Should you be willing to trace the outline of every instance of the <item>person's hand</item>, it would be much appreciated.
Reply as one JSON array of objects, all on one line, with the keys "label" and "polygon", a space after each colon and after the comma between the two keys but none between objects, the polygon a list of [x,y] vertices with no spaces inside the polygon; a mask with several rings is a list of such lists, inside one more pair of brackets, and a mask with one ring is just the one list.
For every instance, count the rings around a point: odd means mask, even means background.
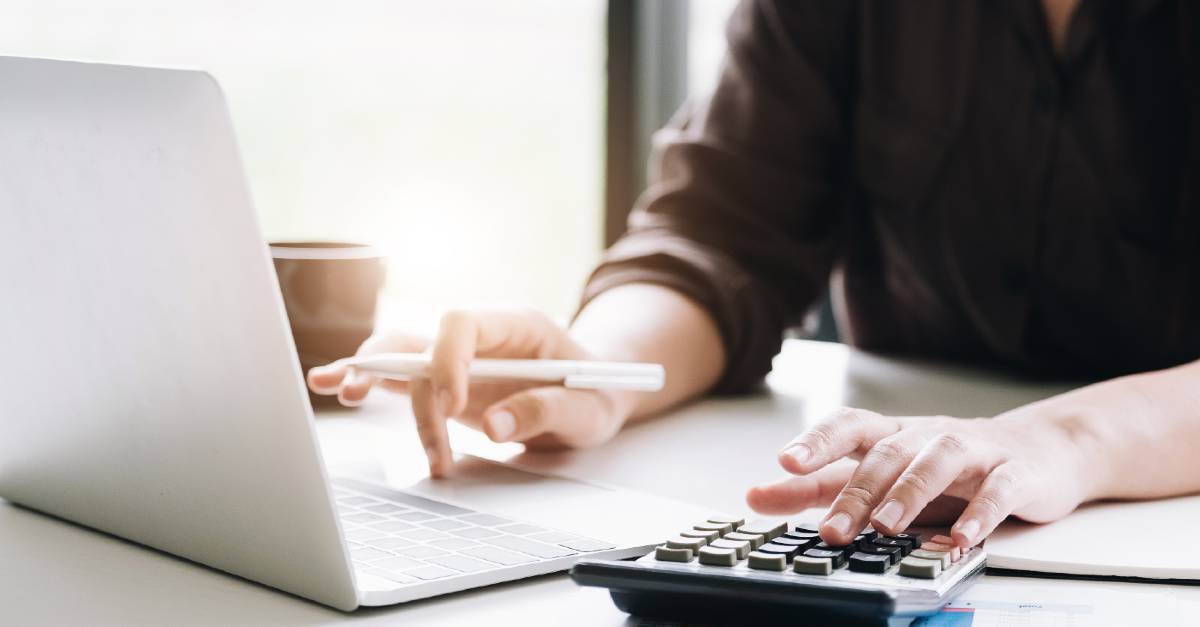
[{"label": "person's hand", "polygon": [[[748,491],[747,500],[752,509],[768,514],[790,514],[805,508],[832,504],[819,529],[822,539],[832,544],[847,544],[868,524],[889,534],[900,533],[911,524],[954,523],[950,534],[960,547],[974,546],[1010,514],[1032,522],[1046,522],[1065,516],[1086,499],[1088,474],[1080,447],[1063,425],[1037,419],[1027,411],[990,419],[964,419],[941,417],[893,417],[856,409],[844,409],[791,441],[779,454],[779,464],[795,477]],[[859,460],[859,464],[833,463],[845,457]]]},{"label": "person's hand", "polygon": [[432,351],[430,378],[411,382],[385,381],[337,363],[310,370],[307,383],[318,394],[336,394],[344,405],[360,404],[371,388],[380,383],[391,390],[410,394],[417,427],[434,476],[445,476],[453,462],[445,421],[451,417],[486,433],[495,442],[519,441],[534,447],[555,446],[583,447],[603,443],[619,430],[630,410],[621,392],[601,390],[585,390],[526,382],[469,383],[467,369],[472,358],[558,359],[581,360],[596,359],[547,316],[532,310],[453,311],[442,318],[437,338],[431,342],[411,335],[381,334],[366,340],[358,354]]}]

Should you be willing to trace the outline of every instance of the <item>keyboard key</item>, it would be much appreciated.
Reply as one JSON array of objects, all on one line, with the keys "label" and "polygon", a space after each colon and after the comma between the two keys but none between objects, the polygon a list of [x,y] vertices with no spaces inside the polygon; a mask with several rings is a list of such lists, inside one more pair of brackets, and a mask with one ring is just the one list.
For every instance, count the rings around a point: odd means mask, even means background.
[{"label": "keyboard key", "polygon": [[579,538],[557,543],[561,546],[580,552],[593,552],[615,548],[614,544],[589,538],[583,538]]},{"label": "keyboard key", "polygon": [[437,516],[431,513],[416,511],[410,511],[406,512],[394,514],[391,517],[398,520],[414,522],[431,520],[437,518]]},{"label": "keyboard key", "polygon": [[337,499],[338,503],[343,503],[347,505],[357,506],[364,505],[371,505],[381,503],[376,499],[363,496],[350,496]]},{"label": "keyboard key", "polygon": [[376,530],[363,528],[359,528],[346,531],[344,535],[347,539],[354,540],[364,541],[372,539],[385,537],[385,533]]},{"label": "keyboard key", "polygon": [[752,549],[755,549],[766,542],[765,536],[754,534],[748,534],[735,531],[727,534],[722,538],[728,540],[749,542]]},{"label": "keyboard key", "polygon": [[414,525],[406,522],[390,520],[377,523],[373,523],[369,525],[372,528],[387,532],[394,532],[417,528]]},{"label": "keyboard key", "polygon": [[469,526],[469,524],[458,519],[436,519],[420,523],[424,526],[443,531],[465,528]]},{"label": "keyboard key", "polygon": [[848,564],[849,571],[881,574],[885,573],[892,564],[890,556],[883,554],[874,554],[862,552],[855,552],[849,557]]},{"label": "keyboard key", "polygon": [[426,561],[433,564],[461,572],[468,573],[489,570],[496,568],[494,564],[480,560],[460,555],[446,555],[444,556],[428,558]]},{"label": "keyboard key", "polygon": [[703,522],[693,525],[693,528],[702,531],[714,531],[718,533],[718,535],[723,536],[733,530],[732,525],[727,523],[719,523]]},{"label": "keyboard key", "polygon": [[385,503],[383,504],[370,506],[362,508],[368,511],[376,513],[389,513],[407,511],[407,509],[390,503]]},{"label": "keyboard key", "polygon": [[701,564],[717,566],[734,566],[738,560],[737,554],[735,550],[706,546],[701,548],[698,554],[699,560]]},{"label": "keyboard key", "polygon": [[378,560],[371,563],[371,565],[380,568],[393,571],[406,571],[412,568],[422,566],[421,562],[405,557],[399,556]]},{"label": "keyboard key", "polygon": [[[827,557],[812,557],[805,555],[799,555],[794,558],[793,565],[793,569],[796,573],[818,575],[830,575],[835,570],[834,559]],[[840,559],[841,555],[840,553],[836,556]]]},{"label": "keyboard key", "polygon": [[884,547],[892,547],[897,549],[901,552],[901,557],[908,555],[915,547],[909,541],[901,539],[889,537],[881,537],[864,544],[860,546],[865,546],[872,545]]},{"label": "keyboard key", "polygon": [[410,530],[397,532],[395,535],[412,540],[421,541],[427,541],[437,539],[442,539],[450,537],[444,533],[430,529],[418,528]]},{"label": "keyboard key", "polygon": [[334,479],[335,484],[347,487],[410,507],[414,507],[435,513],[444,516],[458,516],[471,513],[471,510],[466,509],[418,496],[410,493],[392,489],[372,483],[345,478]]},{"label": "keyboard key", "polygon": [[706,543],[719,539],[720,535],[717,531],[707,531],[695,529],[690,529],[688,530],[681,531],[679,535],[685,537],[695,537],[704,539]]},{"label": "keyboard key", "polygon": [[479,539],[501,535],[501,532],[486,528],[480,527],[468,527],[463,529],[451,530],[449,533],[466,538]]},{"label": "keyboard key", "polygon": [[862,542],[868,542],[873,540],[879,537],[879,534],[873,530],[859,534],[854,540],[853,544],[858,544]]},{"label": "keyboard key", "polygon": [[720,549],[729,549],[735,551],[738,560],[745,559],[747,555],[751,550],[750,542],[741,541],[734,541],[723,538],[712,542],[709,546]]},{"label": "keyboard key", "polygon": [[366,540],[366,544],[382,549],[391,549],[412,546],[413,542],[402,538],[392,537],[379,538]]},{"label": "keyboard key", "polygon": [[904,558],[900,563],[899,573],[904,576],[928,579],[936,578],[942,572],[942,561],[936,560],[924,559],[910,555]]},{"label": "keyboard key", "polygon": [[447,551],[433,546],[423,545],[418,545],[410,547],[395,550],[395,554],[418,559],[425,559],[436,556],[445,555]]},{"label": "keyboard key", "polygon": [[819,542],[812,547],[812,548],[825,551],[832,551],[841,552],[845,555],[849,555],[850,553],[854,552],[855,548],[853,545],[844,545],[836,546],[823,542]]},{"label": "keyboard key", "polygon": [[544,559],[573,555],[575,552],[564,547],[536,542],[522,537],[502,535],[481,540],[485,543],[516,551]]},{"label": "keyboard key", "polygon": [[681,536],[677,536],[666,541],[666,546],[670,548],[681,549],[687,549],[693,552],[698,552],[700,548],[707,544],[703,538],[688,538]]},{"label": "keyboard key", "polygon": [[748,534],[759,535],[763,535],[769,539],[773,539],[784,533],[787,529],[787,523],[780,521],[763,519],[748,522],[739,528],[739,532]]},{"label": "keyboard key", "polygon": [[715,516],[710,516],[706,521],[713,523],[730,524],[735,531],[741,526],[745,524],[745,519],[740,517],[730,516],[721,516],[717,515]]},{"label": "keyboard key", "polygon": [[478,513],[473,514],[459,517],[460,520],[464,520],[470,523],[481,526],[493,527],[514,522],[494,515]]},{"label": "keyboard key", "polygon": [[[832,568],[835,569],[842,567],[844,565],[846,557],[845,553],[841,551],[831,551],[814,548],[811,548],[804,551],[802,556],[811,558],[826,559],[830,560]],[[801,556],[796,556],[793,560],[799,560]]]},{"label": "keyboard key", "polygon": [[488,546],[481,546],[476,548],[463,549],[460,552],[467,555],[505,566],[529,563],[537,560],[530,556],[496,547]]},{"label": "keyboard key", "polygon": [[664,546],[658,546],[655,551],[655,559],[659,561],[677,562],[686,563],[692,561],[694,554],[692,550],[685,548],[672,548]]},{"label": "keyboard key", "polygon": [[579,536],[563,532],[553,531],[550,531],[528,536],[530,539],[553,544],[558,544],[567,541],[578,539]]},{"label": "keyboard key", "polygon": [[444,539],[430,541],[428,544],[444,549],[451,550],[460,550],[466,548],[478,546],[483,546],[478,543],[473,541],[461,538],[448,538]]},{"label": "keyboard key", "polygon": [[787,561],[786,556],[778,554],[770,554],[757,551],[754,551],[748,554],[748,559],[747,564],[749,568],[760,570],[783,571],[787,568]]},{"label": "keyboard key", "polygon": [[369,561],[393,556],[389,552],[369,547],[360,547],[351,549],[350,554],[354,560]]},{"label": "keyboard key", "polygon": [[782,545],[795,546],[805,548],[810,548],[816,545],[819,541],[816,537],[812,537],[803,539],[799,539],[785,534],[774,539],[771,542],[775,544]]},{"label": "keyboard key", "polygon": [[387,520],[382,516],[365,512],[360,513],[343,515],[342,518],[347,521],[361,524]]},{"label": "keyboard key", "polygon": [[389,580],[396,583],[405,584],[416,583],[417,579],[401,574],[369,566],[356,566],[356,570]]},{"label": "keyboard key", "polygon": [[548,531],[546,529],[532,525],[520,523],[519,523],[496,527],[496,529],[507,533],[518,535],[526,535]]},{"label": "keyboard key", "polygon": [[940,562],[942,570],[948,569],[951,564],[950,552],[940,552],[923,549],[916,549],[908,556],[916,558],[932,560]]},{"label": "keyboard key", "polygon": [[438,579],[459,574],[458,571],[432,565],[428,565],[423,567],[405,571],[405,574],[423,580],[431,580]]}]

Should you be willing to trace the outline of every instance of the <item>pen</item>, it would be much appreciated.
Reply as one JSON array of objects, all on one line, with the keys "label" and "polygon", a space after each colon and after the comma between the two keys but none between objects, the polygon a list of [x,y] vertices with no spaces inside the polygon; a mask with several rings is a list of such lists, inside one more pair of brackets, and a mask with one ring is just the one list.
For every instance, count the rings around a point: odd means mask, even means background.
[{"label": "pen", "polygon": [[[639,391],[656,391],[662,389],[664,382],[664,367],[659,364],[566,360],[476,359],[470,362],[468,369],[470,379],[475,382],[502,380],[522,380],[560,383],[569,388],[634,390]],[[355,368],[382,378],[400,380],[427,378],[431,359],[430,355],[422,353],[383,353],[339,359],[336,363]]]}]

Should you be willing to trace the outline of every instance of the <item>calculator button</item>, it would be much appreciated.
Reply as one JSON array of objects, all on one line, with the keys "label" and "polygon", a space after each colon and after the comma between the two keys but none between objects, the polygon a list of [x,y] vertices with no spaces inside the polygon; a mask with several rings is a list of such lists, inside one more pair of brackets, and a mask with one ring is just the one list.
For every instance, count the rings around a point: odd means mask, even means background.
[{"label": "calculator button", "polygon": [[811,557],[804,555],[796,556],[793,562],[793,569],[796,573],[818,575],[830,575],[835,568],[832,559],[819,557]]},{"label": "calculator button", "polygon": [[856,550],[856,547],[852,545],[844,545],[836,546],[823,542],[819,542],[811,548],[833,552],[840,552],[845,555],[848,555]]},{"label": "calculator button", "polygon": [[912,544],[904,540],[886,537],[876,539],[868,543],[864,543],[860,546],[865,547],[874,546],[894,548],[900,551],[901,557],[905,556],[913,550]]},{"label": "calculator button", "polygon": [[910,555],[904,558],[900,563],[899,573],[904,576],[929,579],[936,578],[942,570],[942,562],[928,559],[924,559]]},{"label": "calculator button", "polygon": [[690,538],[679,536],[666,541],[666,547],[676,549],[687,549],[696,552],[708,543],[702,538]]},{"label": "calculator button", "polygon": [[752,550],[750,543],[745,541],[739,541],[724,538],[711,542],[709,546],[721,549],[729,549],[735,551],[738,560],[745,559],[746,555]]},{"label": "calculator button", "polygon": [[913,549],[919,548],[919,547],[923,541],[923,537],[918,534],[900,533],[889,537],[899,540],[909,541]]},{"label": "calculator button", "polygon": [[804,549],[812,547],[820,541],[814,537],[813,538],[799,539],[788,535],[784,535],[778,537],[771,541],[774,544],[800,547]]},{"label": "calculator button", "polygon": [[801,540],[810,541],[809,544],[814,544],[821,541],[819,536],[817,533],[813,533],[796,531],[790,531],[779,537],[784,538],[789,538],[797,540]]},{"label": "calculator button", "polygon": [[819,533],[818,527],[816,524],[808,523],[798,523],[793,526],[792,531],[787,533],[798,533],[811,534],[815,535]]},{"label": "calculator button", "polygon": [[909,557],[939,561],[943,570],[949,568],[951,561],[949,552],[944,552],[932,551],[924,549],[915,549],[909,556]]},{"label": "calculator button", "polygon": [[753,520],[739,527],[739,532],[748,534],[759,535],[763,535],[769,539],[773,539],[784,533],[787,529],[787,523],[778,521],[766,520]]},{"label": "calculator button", "polygon": [[700,563],[705,565],[722,566],[734,566],[738,560],[737,552],[732,549],[719,548],[711,546],[706,546],[701,548],[698,554]]},{"label": "calculator button", "polygon": [[957,545],[945,544],[934,542],[926,542],[921,545],[921,549],[938,552],[944,552],[949,554],[951,563],[957,562],[961,556],[961,549]]},{"label": "calculator button", "polygon": [[874,554],[862,552],[855,552],[849,558],[848,563],[848,567],[850,571],[881,574],[885,573],[892,564],[890,556],[882,554]]},{"label": "calculator button", "polygon": [[749,568],[760,570],[783,571],[787,568],[787,560],[785,555],[764,553],[757,551],[749,553],[747,564]]},{"label": "calculator button", "polygon": [[703,538],[707,542],[712,542],[720,537],[719,533],[715,531],[706,531],[695,529],[691,529],[680,532],[679,536],[686,537]]},{"label": "calculator button", "polygon": [[762,546],[757,550],[762,553],[769,554],[783,555],[787,561],[791,561],[794,556],[801,552],[805,547],[780,544],[773,542]]},{"label": "calculator button", "polygon": [[[815,548],[810,548],[803,552],[804,557],[824,559],[830,560],[832,568],[839,568],[845,564],[846,555],[842,550],[832,551]],[[798,556],[794,559],[799,560],[800,556]]]},{"label": "calculator button", "polygon": [[740,517],[718,516],[711,516],[706,520],[711,523],[730,524],[735,531],[740,527],[745,524],[745,519]]},{"label": "calculator button", "polygon": [[691,561],[694,556],[692,550],[685,548],[673,548],[661,546],[656,548],[655,555],[656,560],[660,561],[679,562],[685,563]]},{"label": "calculator button", "polygon": [[866,554],[886,556],[890,564],[894,564],[900,561],[904,556],[900,547],[879,545],[872,543],[864,543],[859,546],[859,551]]},{"label": "calculator button", "polygon": [[694,525],[693,528],[702,531],[715,531],[718,535],[723,536],[733,530],[732,524],[726,523],[719,523],[705,522]]},{"label": "calculator button", "polygon": [[727,534],[722,538],[726,540],[741,541],[749,542],[753,550],[765,543],[766,539],[764,536],[755,534],[748,534],[735,531]]}]

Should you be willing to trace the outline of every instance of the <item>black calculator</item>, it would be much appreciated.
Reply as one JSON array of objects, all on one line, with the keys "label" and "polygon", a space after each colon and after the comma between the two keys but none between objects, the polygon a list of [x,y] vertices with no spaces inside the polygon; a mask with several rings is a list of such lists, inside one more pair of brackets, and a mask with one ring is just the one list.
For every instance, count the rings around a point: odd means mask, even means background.
[{"label": "black calculator", "polygon": [[743,623],[749,620],[798,624],[885,624],[896,619],[934,614],[962,591],[985,569],[986,555],[982,546],[960,551],[948,537],[928,532],[884,535],[867,527],[849,546],[829,546],[819,538],[815,524],[770,520],[745,521],[734,517],[715,516],[679,533],[644,556],[633,561],[581,560],[571,570],[571,578],[580,585],[608,588],[617,607],[632,615],[652,619],[710,623],[719,622]]}]

